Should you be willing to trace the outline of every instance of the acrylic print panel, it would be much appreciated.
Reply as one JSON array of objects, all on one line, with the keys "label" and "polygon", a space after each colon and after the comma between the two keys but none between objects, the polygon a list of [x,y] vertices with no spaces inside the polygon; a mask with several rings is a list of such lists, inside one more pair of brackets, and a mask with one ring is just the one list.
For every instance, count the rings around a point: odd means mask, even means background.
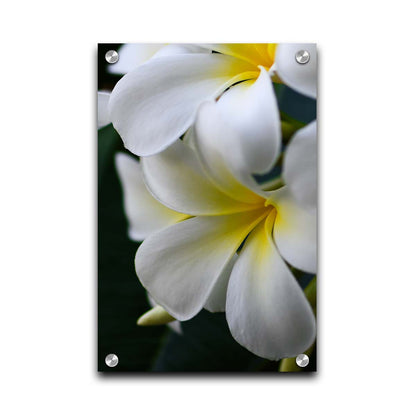
[{"label": "acrylic print panel", "polygon": [[104,372],[316,372],[316,288],[317,230],[316,44],[227,44],[99,44],[98,52],[98,370]]}]

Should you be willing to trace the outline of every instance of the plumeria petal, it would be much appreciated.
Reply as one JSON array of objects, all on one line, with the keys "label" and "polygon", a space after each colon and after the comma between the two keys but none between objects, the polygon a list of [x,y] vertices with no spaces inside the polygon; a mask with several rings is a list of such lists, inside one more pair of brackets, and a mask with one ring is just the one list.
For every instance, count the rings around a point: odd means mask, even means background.
[{"label": "plumeria petal", "polygon": [[[170,328],[172,330],[178,334],[182,336],[183,332],[181,327],[181,323],[179,321],[175,320],[175,321],[170,322],[167,324]],[[161,308],[154,300],[149,294],[147,291],[147,297],[150,304],[153,307],[159,306]]]},{"label": "plumeria petal", "polygon": [[98,92],[97,103],[97,122],[98,128],[99,128],[103,127],[111,122],[108,109],[108,104],[110,96],[109,92],[100,91]]},{"label": "plumeria petal", "polygon": [[203,217],[195,217],[169,227],[150,236],[142,243],[137,252],[135,260],[136,272],[143,285],[157,303],[178,320],[189,320],[202,309],[221,274],[248,233],[262,218],[263,209],[223,216]]},{"label": "plumeria petal", "polygon": [[267,220],[258,225],[250,235],[245,243],[231,274],[227,292],[226,309],[226,317],[232,336],[242,345],[255,354],[271,360],[277,360],[284,357],[291,357],[303,352],[311,345],[315,337],[316,327],[314,316],[311,308],[300,287],[277,250],[271,238],[271,228],[274,214],[270,214]]},{"label": "plumeria petal", "polygon": [[272,65],[274,57],[274,44],[260,43],[222,43],[220,44],[203,44],[203,46],[226,55],[232,56],[251,63],[255,65],[261,65],[268,68]]},{"label": "plumeria petal", "polygon": [[193,125],[192,125],[183,136],[183,142],[187,145],[194,151],[196,151],[195,144],[195,129]]},{"label": "plumeria petal", "polygon": [[218,188],[234,199],[244,202],[254,204],[263,203],[263,198],[260,189],[248,170],[244,165],[245,156],[242,150],[242,147],[238,145],[239,139],[238,133],[230,127],[221,115],[219,106],[214,102],[205,102],[201,106],[198,112],[195,127],[195,147],[202,164],[208,175]]},{"label": "plumeria petal", "polygon": [[204,48],[194,44],[170,44],[165,46],[159,50],[154,54],[152,58],[163,56],[177,55],[181,54],[198,53],[211,53],[211,50]]},{"label": "plumeria petal", "polygon": [[176,211],[192,215],[213,215],[234,213],[253,209],[253,205],[244,203],[234,200],[215,187],[205,174],[195,153],[184,141],[178,140],[161,153],[148,157],[143,157],[141,161],[143,168],[144,180],[153,196],[166,206]]},{"label": "plumeria petal", "polygon": [[295,200],[292,196],[287,187],[284,187],[270,193],[270,203],[276,207],[277,213],[274,230],[274,239],[281,255],[293,266],[308,273],[316,273],[317,261],[316,215],[302,208]]},{"label": "plumeria petal", "polygon": [[[278,75],[283,82],[296,91],[312,98],[316,98],[317,66],[316,44],[308,43],[304,44],[290,43],[285,43],[283,44],[279,44],[276,49],[275,62],[275,68]],[[310,56],[309,62],[305,64],[299,64],[295,58],[296,53],[301,50],[305,50],[309,52]]]},{"label": "plumeria petal", "polygon": [[305,127],[296,132],[290,142],[285,154],[283,165],[283,173],[284,179],[295,199],[305,208],[312,211],[316,211],[317,201],[317,149],[316,120]]},{"label": "plumeria petal", "polygon": [[115,74],[121,74],[123,75],[133,70],[143,63],[147,61],[157,53],[161,49],[165,46],[165,44],[139,43],[128,43],[121,46],[118,51],[119,56],[119,60],[115,63],[108,66],[108,72]]},{"label": "plumeria petal", "polygon": [[128,234],[131,239],[137,241],[142,241],[150,234],[189,217],[185,215],[171,210],[160,203],[148,192],[143,180],[141,164],[132,157],[122,153],[117,153],[115,161],[117,170],[123,190],[123,196],[124,208],[128,221]]},{"label": "plumeria petal", "polygon": [[280,120],[277,102],[271,80],[266,70],[262,66],[260,77],[255,81],[248,81],[237,84],[225,92],[218,101],[218,107],[224,119],[238,133],[232,136],[239,140],[233,146],[236,152],[239,147],[242,154],[241,162],[251,173],[267,173],[273,166],[280,152],[281,140]]},{"label": "plumeria petal", "polygon": [[185,54],[161,57],[152,59],[125,75],[116,85],[111,95],[109,104],[111,119],[115,128],[120,134],[127,149],[140,156],[148,156],[159,152],[167,147],[182,135],[194,121],[196,111],[198,107],[204,100],[217,97],[228,87],[236,82],[257,77],[258,69],[249,64],[235,58],[219,54]]},{"label": "plumeria petal", "polygon": [[188,53],[210,53],[210,50],[191,44],[177,44],[135,43],[123,44],[119,49],[119,60],[114,64],[108,65],[108,71],[111,73],[123,75],[133,70],[150,59],[161,56],[165,56]]},{"label": "plumeria petal", "polygon": [[225,312],[226,298],[226,293],[229,280],[231,273],[238,256],[236,253],[229,262],[222,272],[210,294],[204,308],[211,312]]}]

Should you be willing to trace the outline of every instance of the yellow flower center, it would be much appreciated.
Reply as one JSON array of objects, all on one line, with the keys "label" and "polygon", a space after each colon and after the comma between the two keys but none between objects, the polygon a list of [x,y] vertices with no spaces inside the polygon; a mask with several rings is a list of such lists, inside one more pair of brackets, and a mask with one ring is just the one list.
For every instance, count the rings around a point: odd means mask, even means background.
[{"label": "yellow flower center", "polygon": [[239,44],[241,43],[231,43],[227,44],[217,44],[212,46],[213,50],[228,55],[232,56],[250,63],[256,66],[263,66],[268,71],[274,62],[275,52],[277,44],[257,43]]}]

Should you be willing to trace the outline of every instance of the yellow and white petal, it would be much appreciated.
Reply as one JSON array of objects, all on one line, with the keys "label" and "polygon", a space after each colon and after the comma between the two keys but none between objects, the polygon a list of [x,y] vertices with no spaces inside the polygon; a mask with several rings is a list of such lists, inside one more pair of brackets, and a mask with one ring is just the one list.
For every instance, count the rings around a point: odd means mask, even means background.
[{"label": "yellow and white petal", "polygon": [[229,262],[222,272],[210,294],[204,308],[211,312],[225,312],[226,298],[227,287],[231,273],[238,256],[236,253]]},{"label": "yellow and white petal", "polygon": [[138,249],[135,260],[136,272],[142,284],[157,303],[178,320],[188,320],[198,313],[204,306],[218,279],[244,239],[253,227],[263,218],[265,210],[261,209],[227,216],[195,217],[171,226],[148,237]]},{"label": "yellow and white petal", "polygon": [[303,128],[297,131],[291,140],[286,150],[283,165],[283,174],[284,180],[292,194],[301,206],[313,212],[316,211],[317,201],[317,149],[316,120]]},{"label": "yellow and white petal", "polygon": [[147,61],[151,58],[161,49],[166,45],[164,44],[148,43],[128,43],[121,46],[118,51],[119,56],[119,60],[115,63],[107,66],[110,73],[123,75],[135,69],[140,65]]},{"label": "yellow and white petal", "polygon": [[193,53],[159,57],[152,59],[125,75],[116,85],[111,95],[109,105],[111,119],[115,128],[120,134],[127,149],[138,156],[148,156],[162,151],[182,135],[193,123],[198,106],[205,100],[218,97],[225,89],[236,82],[256,76],[257,72],[253,73],[253,66],[235,58],[218,54],[191,54]]},{"label": "yellow and white petal", "polygon": [[98,129],[102,127],[103,127],[111,122],[109,115],[108,106],[108,102],[110,97],[110,93],[108,92],[100,91],[98,92],[97,101],[97,123]]},{"label": "yellow and white petal", "polygon": [[246,241],[231,274],[227,290],[226,309],[226,317],[232,336],[242,345],[250,351],[259,356],[272,360],[278,360],[284,357],[292,357],[303,352],[313,343],[316,332],[316,325],[314,315],[310,306],[300,287],[274,245],[271,236],[271,223],[274,215],[270,215],[267,220],[256,227]]},{"label": "yellow and white petal", "polygon": [[194,150],[182,141],[178,140],[165,150],[158,154],[148,157],[143,157],[141,160],[145,182],[149,190],[156,199],[171,209],[191,215],[220,215],[251,210],[257,207],[233,199],[214,186],[204,172]]},{"label": "yellow and white petal", "polygon": [[250,63],[256,66],[261,65],[268,68],[273,64],[274,54],[270,54],[270,50],[274,52],[274,44],[260,43],[225,43],[221,44],[203,44],[203,46],[226,55],[232,56]]},{"label": "yellow and white petal", "polygon": [[241,146],[236,146],[239,141],[238,133],[228,125],[222,116],[218,105],[212,101],[207,101],[200,106],[195,124],[195,139],[194,143],[199,158],[207,174],[218,188],[234,199],[247,203],[254,204],[262,204],[264,200],[261,189],[257,185],[248,168],[243,166],[243,155]]},{"label": "yellow and white petal", "polygon": [[116,169],[120,179],[123,191],[123,197],[124,209],[128,222],[128,233],[130,238],[135,241],[142,241],[149,235],[166,227],[187,218],[187,216],[169,209],[156,200],[148,191],[143,181],[142,168],[139,162],[132,157],[122,153],[117,153],[115,161]]},{"label": "yellow and white petal", "polygon": [[218,101],[217,105],[224,119],[236,133],[233,137],[237,139],[236,143],[230,145],[235,153],[241,153],[241,161],[243,168],[247,169],[252,173],[265,174],[273,167],[280,152],[281,144],[281,132],[278,106],[271,79],[266,71],[262,66],[260,76],[255,80],[240,83],[232,87],[223,94]]},{"label": "yellow and white petal", "polygon": [[[312,98],[316,98],[317,72],[317,61],[316,44],[310,43],[300,44],[302,43],[286,43],[282,44],[279,44],[276,49],[275,62],[275,68],[279,77],[283,82],[296,91]],[[295,60],[296,53],[301,50],[305,50],[309,52],[310,56],[309,62],[305,64],[300,64]]]},{"label": "yellow and white petal", "polygon": [[283,258],[293,266],[308,273],[316,273],[317,265],[317,247],[316,224],[316,215],[307,210],[303,209],[295,200],[286,186],[270,193],[270,203],[276,207],[277,211],[277,215],[273,233],[275,242]]}]

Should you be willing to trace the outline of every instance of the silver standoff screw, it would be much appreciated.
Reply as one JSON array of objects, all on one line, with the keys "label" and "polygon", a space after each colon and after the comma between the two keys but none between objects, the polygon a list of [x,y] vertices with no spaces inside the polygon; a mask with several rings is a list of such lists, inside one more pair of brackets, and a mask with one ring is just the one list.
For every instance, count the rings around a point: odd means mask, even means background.
[{"label": "silver standoff screw", "polygon": [[296,53],[295,58],[296,60],[299,64],[303,65],[308,63],[310,59],[310,55],[308,51],[304,50],[300,50]]},{"label": "silver standoff screw", "polygon": [[114,50],[110,50],[106,52],[105,57],[105,58],[108,63],[112,64],[116,63],[119,59],[119,56],[117,51]]},{"label": "silver standoff screw", "polygon": [[296,358],[296,364],[300,367],[306,367],[309,363],[309,357],[305,354],[299,354]]},{"label": "silver standoff screw", "polygon": [[118,355],[112,354],[108,354],[105,358],[105,362],[108,367],[114,367],[118,365],[119,360],[117,356]]}]

